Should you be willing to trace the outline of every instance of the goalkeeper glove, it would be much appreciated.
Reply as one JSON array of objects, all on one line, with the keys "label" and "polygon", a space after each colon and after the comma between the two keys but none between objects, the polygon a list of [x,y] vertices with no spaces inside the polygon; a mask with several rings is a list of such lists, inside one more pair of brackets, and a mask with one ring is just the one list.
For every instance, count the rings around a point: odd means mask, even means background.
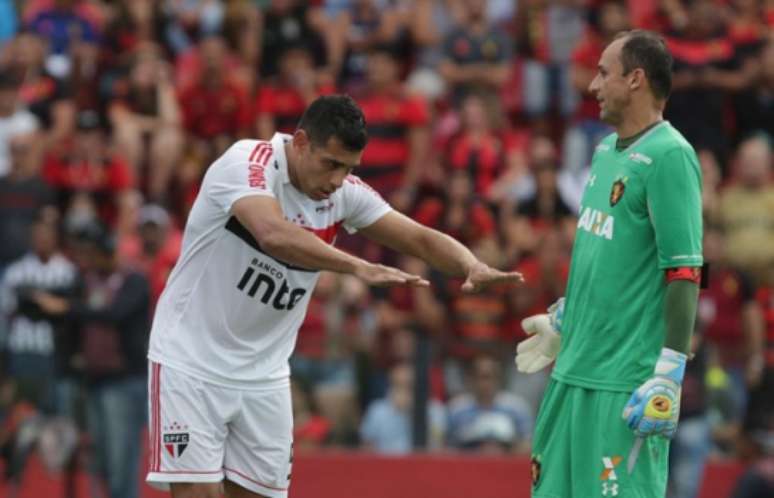
[{"label": "goalkeeper glove", "polygon": [[518,344],[515,360],[518,371],[525,373],[533,373],[543,369],[555,359],[560,348],[561,340],[560,334],[564,309],[564,298],[561,298],[549,308],[547,314],[541,314],[530,316],[522,321],[522,327],[527,334],[533,336]]},{"label": "goalkeeper glove", "polygon": [[679,416],[681,387],[687,359],[686,355],[668,348],[663,348],[655,369],[654,376],[641,385],[632,395],[627,403],[623,413],[623,418],[638,437],[645,437],[653,435],[660,435],[670,439],[675,433]]}]

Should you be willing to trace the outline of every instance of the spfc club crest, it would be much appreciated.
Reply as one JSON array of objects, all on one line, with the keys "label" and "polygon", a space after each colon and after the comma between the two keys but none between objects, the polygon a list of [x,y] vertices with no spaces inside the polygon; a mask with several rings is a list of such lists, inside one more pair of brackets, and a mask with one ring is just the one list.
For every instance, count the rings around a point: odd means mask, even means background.
[{"label": "spfc club crest", "polygon": [[537,486],[541,476],[542,467],[539,456],[535,456],[533,455],[531,459],[531,473],[532,485],[533,487]]},{"label": "spfc club crest", "polygon": [[618,179],[613,183],[610,195],[610,203],[611,207],[615,206],[620,200],[623,196],[625,191],[625,179]]},{"label": "spfc club crest", "polygon": [[[163,440],[164,446],[169,455],[174,458],[180,457],[188,446],[190,439],[189,432],[187,432],[188,427],[180,425],[174,422],[170,427],[164,427],[165,433],[163,435]],[[166,432],[167,431],[175,431],[173,432]]]}]

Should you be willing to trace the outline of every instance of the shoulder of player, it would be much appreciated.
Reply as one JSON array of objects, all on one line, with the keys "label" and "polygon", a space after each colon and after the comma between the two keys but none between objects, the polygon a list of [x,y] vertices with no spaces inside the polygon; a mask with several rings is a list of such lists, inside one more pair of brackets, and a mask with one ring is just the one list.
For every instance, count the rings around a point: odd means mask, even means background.
[{"label": "shoulder of player", "polygon": [[363,194],[370,194],[379,196],[378,192],[366,182],[359,177],[353,174],[349,174],[345,179],[340,190],[344,194],[350,193]]},{"label": "shoulder of player", "polygon": [[232,145],[214,162],[208,170],[208,172],[222,168],[231,168],[240,165],[244,166],[245,171],[254,171],[269,172],[271,168],[266,167],[271,165],[275,157],[276,153],[270,141],[250,139],[244,139],[236,142]]},{"label": "shoulder of player", "polygon": [[615,143],[618,137],[617,133],[614,132],[609,134],[602,138],[595,148],[595,153],[602,153],[615,150]]}]

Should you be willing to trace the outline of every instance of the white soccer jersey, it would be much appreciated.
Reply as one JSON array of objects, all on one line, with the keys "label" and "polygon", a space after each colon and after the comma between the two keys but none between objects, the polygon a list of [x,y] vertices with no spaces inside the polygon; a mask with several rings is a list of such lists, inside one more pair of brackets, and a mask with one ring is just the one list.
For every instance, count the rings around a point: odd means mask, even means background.
[{"label": "white soccer jersey", "polygon": [[157,306],[150,339],[149,359],[199,378],[223,385],[250,389],[273,386],[286,381],[289,375],[288,361],[319,273],[294,266],[265,254],[249,232],[230,212],[234,202],[246,196],[264,195],[276,198],[287,220],[313,232],[324,241],[333,244],[338,228],[343,225],[350,233],[369,225],[390,211],[389,205],[373,190],[355,176],[348,176],[342,187],[325,200],[315,201],[296,190],[290,182],[284,145],[292,137],[276,133],[271,141],[242,140],[230,147],[208,170],[186,224],[181,255],[171,274]]}]

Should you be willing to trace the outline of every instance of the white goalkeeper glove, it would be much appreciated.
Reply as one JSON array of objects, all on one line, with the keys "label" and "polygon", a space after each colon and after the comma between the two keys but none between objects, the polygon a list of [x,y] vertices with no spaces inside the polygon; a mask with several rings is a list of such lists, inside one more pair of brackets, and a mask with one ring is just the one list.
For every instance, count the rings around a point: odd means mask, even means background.
[{"label": "white goalkeeper glove", "polygon": [[541,370],[554,361],[559,351],[561,343],[561,327],[564,309],[564,297],[560,299],[550,307],[547,314],[540,314],[531,316],[523,320],[521,324],[525,332],[531,337],[519,343],[517,347],[517,353],[515,359],[518,371],[525,373],[534,373]]}]

